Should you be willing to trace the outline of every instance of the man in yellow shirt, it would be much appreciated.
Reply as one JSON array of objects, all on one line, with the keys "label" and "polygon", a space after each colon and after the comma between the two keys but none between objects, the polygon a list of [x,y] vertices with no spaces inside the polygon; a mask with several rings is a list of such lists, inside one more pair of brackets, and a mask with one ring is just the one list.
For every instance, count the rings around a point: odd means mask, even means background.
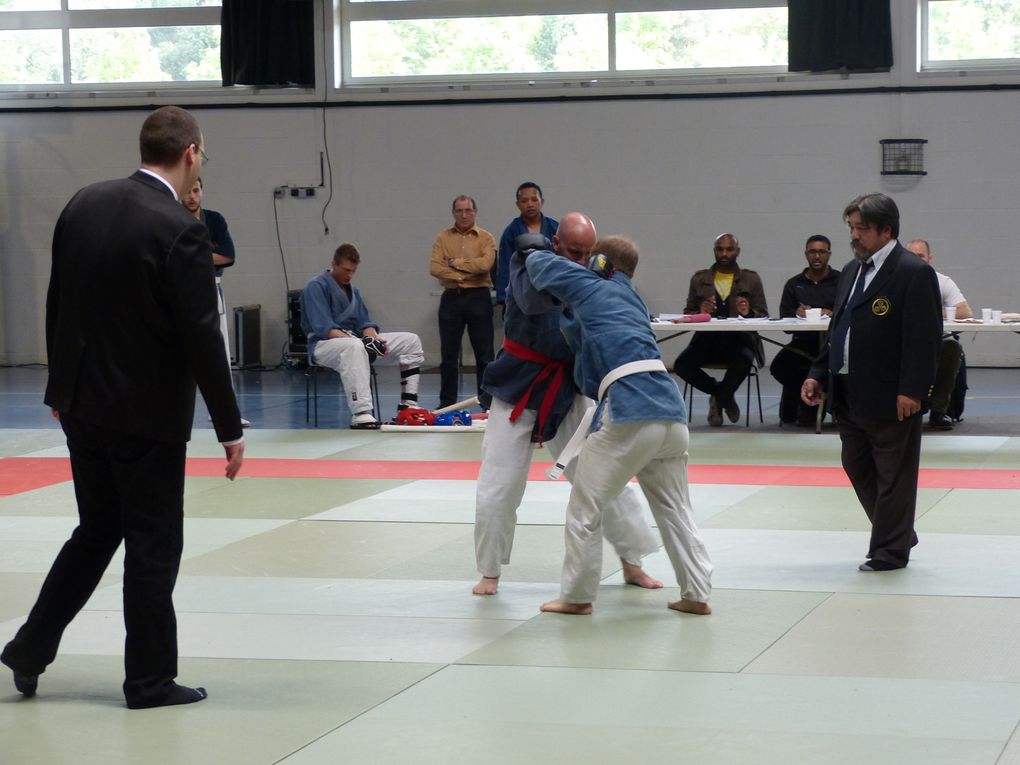
[{"label": "man in yellow shirt", "polygon": [[[722,426],[722,411],[734,424],[741,416],[734,394],[748,374],[755,359],[755,350],[760,340],[755,332],[735,331],[728,332],[695,333],[688,346],[674,361],[674,372],[686,382],[710,396],[708,423],[714,427]],[[697,271],[691,278],[684,314],[709,313],[713,318],[768,317],[768,309],[761,279],[756,272],[738,267],[737,262],[741,249],[737,237],[729,232],[716,237],[713,248],[715,264],[710,268]],[[722,380],[716,380],[702,369],[704,364],[725,363],[726,369]]]},{"label": "man in yellow shirt", "polygon": [[485,368],[493,358],[493,317],[491,293],[491,272],[495,256],[495,243],[492,234],[476,225],[477,206],[471,196],[461,195],[454,199],[452,207],[454,224],[438,233],[433,242],[430,263],[430,274],[439,280],[444,289],[440,302],[438,316],[441,347],[440,386],[440,409],[458,402],[458,378],[461,341],[466,327],[475,358],[476,378],[479,393]]}]

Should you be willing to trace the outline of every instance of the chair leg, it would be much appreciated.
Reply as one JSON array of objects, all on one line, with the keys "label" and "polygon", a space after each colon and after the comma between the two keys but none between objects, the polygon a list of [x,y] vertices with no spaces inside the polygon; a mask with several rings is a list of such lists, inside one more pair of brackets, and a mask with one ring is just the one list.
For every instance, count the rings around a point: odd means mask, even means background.
[{"label": "chair leg", "polygon": [[314,427],[318,428],[318,418],[317,399],[318,393],[317,389],[318,367],[313,367],[312,381],[313,399]]},{"label": "chair leg", "polygon": [[758,375],[757,368],[753,367],[745,381],[747,387],[745,403],[745,427],[749,428],[750,418],[750,391],[751,380],[753,377],[756,388],[756,393],[758,405],[760,423],[764,423],[760,389],[760,379]]},{"label": "chair leg", "polygon": [[753,375],[753,371],[751,372],[745,381],[746,387],[745,412],[745,427],[749,427],[750,409],[749,405],[750,401],[750,392],[751,378]]},{"label": "chair leg", "polygon": [[[316,368],[310,364],[309,367],[305,370],[306,384],[306,424],[308,424],[311,418],[311,408],[312,392],[316,374]],[[316,421],[316,428],[317,426],[317,419]]]},{"label": "chair leg", "polygon": [[379,398],[379,393],[377,373],[374,366],[370,366],[370,381],[373,400],[373,408],[372,413],[377,422],[382,422],[381,411],[381,404]]},{"label": "chair leg", "polygon": [[758,399],[759,419],[761,425],[764,422],[762,406],[760,388],[760,378],[756,372],[755,378],[757,401]]},{"label": "chair leg", "polygon": [[688,414],[688,425],[692,421],[693,411],[693,387],[685,381],[682,394],[682,398],[686,401]]}]

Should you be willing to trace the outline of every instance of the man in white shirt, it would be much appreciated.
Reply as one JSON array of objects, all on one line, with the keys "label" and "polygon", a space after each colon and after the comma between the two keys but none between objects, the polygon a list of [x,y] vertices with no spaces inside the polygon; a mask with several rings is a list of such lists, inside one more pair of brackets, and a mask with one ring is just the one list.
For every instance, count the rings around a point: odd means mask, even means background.
[{"label": "man in white shirt", "polygon": [[[962,368],[965,382],[965,362],[962,346],[954,336],[946,336],[942,342],[932,396],[929,423],[932,428],[940,430],[951,430],[954,426],[954,417],[958,422],[961,412],[949,413],[950,400]],[[955,308],[955,318],[960,319],[972,318],[973,314],[972,310],[958,286],[950,277],[936,271],[943,309],[943,317],[947,308]],[[929,243],[922,239],[913,239],[905,247],[931,266],[933,258]]]}]

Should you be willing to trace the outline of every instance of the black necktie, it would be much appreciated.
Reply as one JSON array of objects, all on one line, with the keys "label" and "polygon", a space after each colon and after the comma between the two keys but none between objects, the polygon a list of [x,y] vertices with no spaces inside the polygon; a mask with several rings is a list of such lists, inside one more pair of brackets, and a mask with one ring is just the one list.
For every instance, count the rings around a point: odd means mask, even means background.
[{"label": "black necktie", "polygon": [[864,291],[867,274],[874,265],[870,258],[862,262],[855,287],[830,335],[829,362],[829,369],[834,374],[838,374],[844,363],[844,349],[848,332],[850,328],[852,310],[858,303]]}]

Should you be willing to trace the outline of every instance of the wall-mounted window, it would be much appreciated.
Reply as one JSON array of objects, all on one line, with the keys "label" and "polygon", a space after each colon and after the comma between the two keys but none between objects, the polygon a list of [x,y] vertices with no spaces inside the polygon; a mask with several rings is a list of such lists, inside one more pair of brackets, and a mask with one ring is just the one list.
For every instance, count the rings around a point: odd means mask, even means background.
[{"label": "wall-mounted window", "polygon": [[779,67],[785,69],[787,64],[787,12],[785,7],[752,8],[620,13],[616,14],[616,61],[618,70],[654,70],[669,69],[692,70],[708,68],[734,69],[752,67]]},{"label": "wall-mounted window", "polygon": [[0,47],[5,53],[0,59],[0,90],[32,90],[43,86],[47,90],[74,90],[92,85],[170,85],[182,83],[218,83],[220,79],[220,0],[67,0],[64,9],[60,0],[0,0]]},{"label": "wall-mounted window", "polygon": [[743,73],[787,71],[787,13],[785,0],[672,0],[603,0],[596,2],[577,0],[339,0],[338,38],[341,42],[341,84],[389,84],[398,79],[409,83],[480,78],[487,80],[568,79],[572,76],[602,78],[631,78],[641,73],[682,75],[726,72]]},{"label": "wall-mounted window", "polygon": [[356,78],[529,73],[605,71],[608,67],[607,22],[606,14],[578,14],[422,19],[373,20],[353,22],[350,29],[351,77]]},{"label": "wall-mounted window", "polygon": [[921,27],[922,35],[921,70],[1017,68],[1020,63],[1020,0],[921,0]]}]

